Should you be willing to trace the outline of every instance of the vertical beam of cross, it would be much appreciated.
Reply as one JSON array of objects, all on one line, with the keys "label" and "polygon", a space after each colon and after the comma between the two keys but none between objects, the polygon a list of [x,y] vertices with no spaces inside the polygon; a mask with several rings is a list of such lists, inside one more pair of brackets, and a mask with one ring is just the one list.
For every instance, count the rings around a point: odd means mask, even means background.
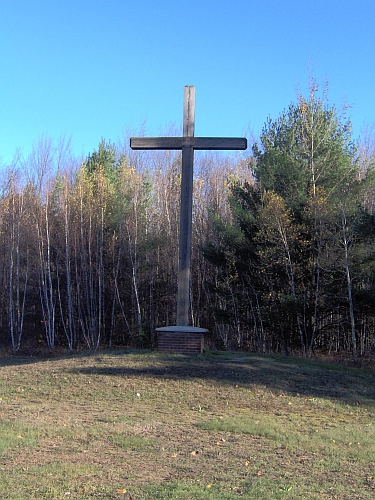
[{"label": "vertical beam of cross", "polygon": [[[181,183],[180,216],[179,251],[178,286],[177,311],[177,326],[189,326],[190,280],[191,248],[192,222],[192,211],[193,177],[194,149],[192,145],[182,146],[182,174]],[[184,93],[183,137],[194,137],[195,117],[195,87],[191,86],[185,86]]]}]

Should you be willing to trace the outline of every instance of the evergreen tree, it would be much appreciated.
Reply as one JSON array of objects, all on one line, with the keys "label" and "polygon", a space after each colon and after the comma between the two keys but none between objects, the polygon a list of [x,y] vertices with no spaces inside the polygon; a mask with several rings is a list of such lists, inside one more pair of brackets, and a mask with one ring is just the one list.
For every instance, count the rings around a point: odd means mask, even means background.
[{"label": "evergreen tree", "polygon": [[[255,186],[235,184],[232,189],[233,226],[219,227],[220,244],[206,246],[206,256],[219,268],[225,268],[228,275],[229,267],[226,255],[231,255],[231,287],[237,290],[237,298],[254,297],[249,309],[254,310],[255,297],[263,330],[267,331],[268,344],[275,344],[287,351],[288,345],[294,347],[300,344],[305,354],[311,355],[314,346],[323,344],[329,332],[334,330],[339,321],[349,338],[355,360],[357,351],[355,296],[358,268],[354,266],[361,240],[357,222],[365,211],[361,204],[366,181],[360,179],[356,150],[351,140],[351,122],[328,105],[325,92],[321,99],[316,96],[318,88],[312,81],[308,100],[301,96],[277,120],[268,119],[260,137],[260,143],[253,145]],[[254,317],[244,313],[243,317],[251,318],[250,335],[259,330]],[[240,231],[241,236],[233,237],[236,231]]]}]

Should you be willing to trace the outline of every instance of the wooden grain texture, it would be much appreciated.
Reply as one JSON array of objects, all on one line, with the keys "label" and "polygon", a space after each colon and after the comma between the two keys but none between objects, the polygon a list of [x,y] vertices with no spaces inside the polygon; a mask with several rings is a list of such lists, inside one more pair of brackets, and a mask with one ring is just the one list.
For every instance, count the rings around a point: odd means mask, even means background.
[{"label": "wooden grain texture", "polygon": [[237,138],[193,137],[132,137],[130,140],[130,147],[134,150],[142,149],[149,150],[179,150],[185,147],[193,147],[194,150],[247,150],[247,138]]},{"label": "wooden grain texture", "polygon": [[195,128],[195,86],[184,86],[184,99],[183,122],[183,136],[188,137],[193,137]]},{"label": "wooden grain texture", "polygon": [[180,202],[180,218],[179,241],[178,287],[177,310],[177,326],[189,326],[190,282],[191,252],[192,222],[193,177],[194,147],[184,147],[182,151],[182,172]]}]

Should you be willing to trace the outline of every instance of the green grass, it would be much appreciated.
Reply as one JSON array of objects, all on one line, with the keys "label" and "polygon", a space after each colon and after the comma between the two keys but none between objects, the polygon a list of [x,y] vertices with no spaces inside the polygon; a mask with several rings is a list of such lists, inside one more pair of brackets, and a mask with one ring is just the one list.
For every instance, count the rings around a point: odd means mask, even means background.
[{"label": "green grass", "polygon": [[35,446],[37,442],[37,433],[32,429],[25,425],[21,422],[16,422],[6,421],[0,420],[0,458],[8,449],[16,449],[31,448]]},{"label": "green grass", "polygon": [[291,358],[233,353],[210,353],[195,357],[145,352],[106,351],[47,359],[0,358],[0,499],[7,499],[170,499],[370,499],[375,498],[375,373],[369,370]]},{"label": "green grass", "polygon": [[150,440],[136,435],[126,435],[118,434],[113,436],[113,443],[117,444],[120,447],[127,450],[144,451],[151,451],[154,449],[156,450],[157,441]]}]

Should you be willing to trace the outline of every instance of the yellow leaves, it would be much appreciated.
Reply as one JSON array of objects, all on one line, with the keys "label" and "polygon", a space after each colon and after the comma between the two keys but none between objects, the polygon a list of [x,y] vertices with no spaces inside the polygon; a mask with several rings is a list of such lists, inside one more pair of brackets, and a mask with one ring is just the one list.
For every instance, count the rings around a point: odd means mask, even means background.
[{"label": "yellow leaves", "polygon": [[200,177],[196,179],[194,188],[194,192],[199,189],[200,191],[203,188],[204,184],[204,179],[201,177]]},{"label": "yellow leaves", "polygon": [[240,179],[238,174],[234,172],[232,172],[227,175],[227,178],[224,185],[225,187],[225,188],[229,189],[239,183]]},{"label": "yellow leaves", "polygon": [[324,188],[319,187],[315,187],[314,191],[311,191],[310,195],[307,201],[304,211],[307,216],[314,219],[328,219],[334,215],[334,209],[332,212],[332,204],[329,203],[329,198]]},{"label": "yellow leaves", "polygon": [[263,228],[262,232],[267,239],[280,240],[280,239],[285,246],[287,239],[287,233],[292,229],[292,219],[290,210],[286,206],[285,202],[281,196],[272,191],[266,191],[263,196],[262,200],[263,204],[260,218]]},{"label": "yellow leaves", "polygon": [[304,98],[301,98],[300,103],[298,107],[298,109],[301,115],[305,116],[306,115],[308,110],[308,106],[304,100],[301,100]]}]

